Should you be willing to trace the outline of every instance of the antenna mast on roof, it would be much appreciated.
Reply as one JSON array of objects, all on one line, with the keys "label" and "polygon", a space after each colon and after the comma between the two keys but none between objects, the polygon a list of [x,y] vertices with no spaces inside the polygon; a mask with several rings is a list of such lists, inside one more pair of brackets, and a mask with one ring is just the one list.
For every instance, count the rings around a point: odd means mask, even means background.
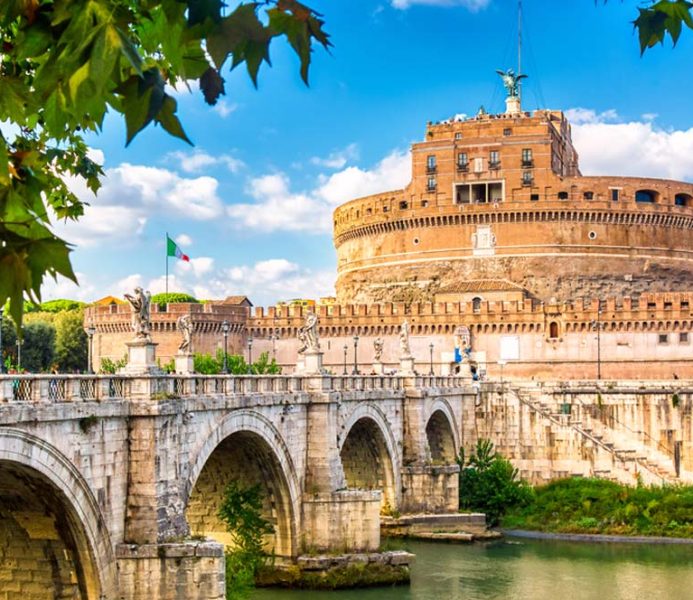
[{"label": "antenna mast on roof", "polygon": [[[518,62],[517,73],[518,75],[522,73],[521,66],[522,44],[522,0],[518,0]],[[518,98],[521,102],[521,84],[518,80]]]}]

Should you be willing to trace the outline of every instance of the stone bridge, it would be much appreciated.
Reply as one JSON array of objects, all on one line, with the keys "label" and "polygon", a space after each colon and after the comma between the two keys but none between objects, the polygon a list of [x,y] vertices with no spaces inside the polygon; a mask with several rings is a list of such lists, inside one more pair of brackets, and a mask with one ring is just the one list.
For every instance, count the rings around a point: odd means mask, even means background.
[{"label": "stone bridge", "polygon": [[380,547],[380,514],[456,511],[458,500],[458,467],[454,461],[463,442],[463,421],[474,412],[475,393],[463,379],[438,377],[228,376],[64,376],[0,375],[0,586],[5,598],[156,599],[181,598],[220,599],[224,597],[224,545],[230,540],[217,514],[225,486],[231,480],[262,486],[265,516],[276,526],[268,545],[280,560],[291,561],[307,551],[370,552]]}]

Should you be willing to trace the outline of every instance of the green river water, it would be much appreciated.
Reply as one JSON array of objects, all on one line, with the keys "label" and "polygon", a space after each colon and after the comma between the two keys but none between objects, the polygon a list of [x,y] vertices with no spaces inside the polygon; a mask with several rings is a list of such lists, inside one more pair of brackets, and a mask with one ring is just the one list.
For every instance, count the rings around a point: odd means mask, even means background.
[{"label": "green river water", "polygon": [[402,544],[417,557],[413,567],[411,586],[405,587],[364,589],[334,592],[313,592],[267,589],[254,592],[251,600],[519,600],[693,600],[693,545],[594,544],[547,541],[507,539],[487,544],[457,545],[412,542]]}]

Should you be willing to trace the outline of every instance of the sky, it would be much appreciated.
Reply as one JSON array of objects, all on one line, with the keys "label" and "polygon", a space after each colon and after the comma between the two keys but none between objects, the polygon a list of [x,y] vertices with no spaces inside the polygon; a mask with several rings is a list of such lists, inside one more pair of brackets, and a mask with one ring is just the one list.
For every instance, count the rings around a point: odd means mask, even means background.
[{"label": "sky", "polygon": [[[106,173],[97,198],[75,182],[74,189],[89,205],[79,223],[56,223],[55,232],[74,245],[72,258],[80,283],[45,281],[43,300],[66,297],[89,301],[111,294],[121,296],[139,284],[155,293],[164,291],[166,231],[191,258],[189,263],[169,258],[169,290],[188,292],[203,300],[243,294],[260,306],[295,297],[313,298],[333,294],[336,272],[330,215],[337,205],[357,197],[402,187],[410,180],[409,145],[423,139],[425,124],[461,114],[474,115],[482,104],[488,112],[503,112],[504,91],[496,70],[517,66],[517,0],[360,0],[356,2],[307,1],[324,16],[334,47],[330,53],[315,49],[307,88],[300,79],[297,58],[281,39],[271,46],[272,67],[262,66],[256,91],[243,68],[225,72],[227,96],[214,108],[205,105],[198,89],[176,91],[180,118],[195,147],[170,137],[161,128],[149,127],[126,149],[124,125],[117,115],[107,117],[103,132],[87,140]],[[530,76],[523,88],[523,109],[546,108],[568,110],[583,174],[641,175],[693,181],[693,81],[689,76],[693,45],[693,32],[684,32],[675,50],[669,41],[641,56],[631,21],[637,16],[637,0],[602,2],[591,0],[524,0],[522,71]]]}]

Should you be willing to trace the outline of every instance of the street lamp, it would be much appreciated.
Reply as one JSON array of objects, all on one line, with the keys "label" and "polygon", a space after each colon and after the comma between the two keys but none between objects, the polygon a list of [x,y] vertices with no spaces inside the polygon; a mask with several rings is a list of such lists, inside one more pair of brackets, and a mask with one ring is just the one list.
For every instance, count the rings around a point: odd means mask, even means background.
[{"label": "street lamp", "polygon": [[353,375],[358,375],[358,369],[357,352],[359,337],[360,336],[357,335],[353,336],[354,346],[354,362]]},{"label": "street lamp", "polygon": [[276,360],[276,341],[278,338],[278,333],[275,329],[270,335],[270,339],[272,344],[272,358]]},{"label": "street lamp", "polygon": [[88,337],[88,361],[87,370],[88,374],[94,374],[93,365],[93,337],[96,331],[95,325],[91,324],[85,329],[85,331]]},{"label": "street lamp", "polygon": [[230,328],[230,323],[226,320],[224,320],[221,325],[222,330],[224,338],[224,351],[222,373],[224,374],[228,374],[228,359],[227,361],[228,336]]},{"label": "street lamp", "polygon": [[507,363],[507,361],[503,359],[496,361],[500,368],[500,378],[501,392],[503,389],[503,368]]},{"label": "street lamp", "polygon": [[348,372],[347,365],[347,361],[348,345],[344,343],[343,351],[344,349],[344,366],[343,375],[347,376]]},{"label": "street lamp", "polygon": [[21,332],[18,332],[18,336],[16,341],[17,349],[17,371],[21,373],[21,347],[23,343],[23,339],[20,339],[19,334]]},{"label": "street lamp", "polygon": [[596,321],[594,320],[590,323],[593,329],[596,329],[597,333],[597,379],[601,381],[601,330],[602,326],[601,317],[602,313],[601,308],[601,302],[600,300],[597,312],[597,317]]},{"label": "street lamp", "polygon": [[247,342],[248,346],[248,374],[252,374],[252,348],[253,338],[249,337]]},{"label": "street lamp", "polygon": [[430,368],[429,375],[432,376],[434,375],[433,362],[434,343],[430,343],[429,347],[430,353]]}]

